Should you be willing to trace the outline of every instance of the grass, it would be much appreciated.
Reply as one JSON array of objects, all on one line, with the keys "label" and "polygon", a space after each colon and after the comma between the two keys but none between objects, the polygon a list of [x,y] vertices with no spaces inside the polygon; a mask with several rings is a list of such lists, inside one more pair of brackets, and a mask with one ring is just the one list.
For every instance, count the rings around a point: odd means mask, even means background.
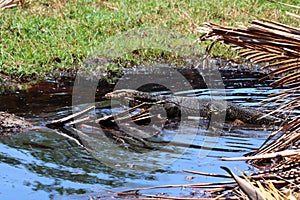
[{"label": "grass", "polygon": [[[0,72],[4,78],[11,77],[17,80],[23,80],[34,77],[43,77],[52,73],[57,70],[75,69],[79,63],[85,60],[100,45],[107,39],[119,33],[133,29],[149,27],[163,28],[172,31],[179,32],[191,38],[196,38],[200,35],[197,31],[197,27],[208,21],[235,26],[247,23],[250,19],[264,18],[281,22],[298,27],[300,23],[294,19],[285,15],[285,10],[299,14],[299,10],[294,9],[264,0],[222,0],[184,1],[164,1],[160,0],[143,2],[128,0],[123,1],[77,0],[40,0],[28,2],[24,7],[16,7],[0,11]],[[232,56],[232,52],[223,47],[214,48],[213,55],[217,56],[228,57]],[[298,0],[281,0],[281,2],[297,5]],[[207,43],[199,44],[203,52]],[[147,57],[147,53],[143,58]]]}]

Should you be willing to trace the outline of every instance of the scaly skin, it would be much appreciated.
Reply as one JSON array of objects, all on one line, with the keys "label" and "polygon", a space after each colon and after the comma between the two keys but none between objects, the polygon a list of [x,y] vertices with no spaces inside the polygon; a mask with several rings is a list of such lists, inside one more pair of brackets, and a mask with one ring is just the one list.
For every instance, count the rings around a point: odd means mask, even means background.
[{"label": "scaly skin", "polygon": [[247,107],[247,108],[240,105],[229,102],[208,98],[198,98],[177,96],[157,95],[139,91],[127,89],[113,91],[105,95],[106,98],[113,99],[120,99],[129,98],[135,101],[144,102],[159,102],[165,106],[166,110],[170,110],[173,108],[179,108],[182,114],[195,116],[205,117],[209,118],[213,114],[217,115],[223,113],[221,112],[226,112],[226,120],[233,121],[237,119],[249,124],[268,125],[274,125],[282,122],[281,118],[277,118],[272,116],[264,117],[265,113],[257,109]]}]

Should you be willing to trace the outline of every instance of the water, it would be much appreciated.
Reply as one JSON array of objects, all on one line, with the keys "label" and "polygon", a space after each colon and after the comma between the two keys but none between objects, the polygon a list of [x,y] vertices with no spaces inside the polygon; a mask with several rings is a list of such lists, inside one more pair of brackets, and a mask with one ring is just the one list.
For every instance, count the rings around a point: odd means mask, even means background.
[{"label": "water", "polygon": [[[106,193],[103,189],[111,189],[117,191],[159,185],[201,183],[217,181],[224,181],[223,179],[193,175],[195,179],[189,180],[185,178],[191,174],[183,173],[183,169],[213,173],[225,173],[219,166],[226,166],[232,169],[236,168],[245,172],[252,168],[243,161],[221,161],[220,157],[238,157],[259,147],[272,130],[257,126],[235,126],[231,124],[225,125],[224,130],[217,136],[210,135],[203,129],[196,128],[197,120],[190,119],[191,125],[184,126],[181,130],[175,129],[164,130],[162,138],[166,140],[172,139],[176,134],[183,138],[190,134],[196,134],[192,147],[188,148],[186,152],[169,165],[164,165],[154,171],[141,172],[127,171],[121,171],[108,166],[97,159],[89,152],[74,142],[58,134],[55,130],[49,129],[44,126],[49,121],[65,116],[71,112],[72,90],[72,81],[65,81],[58,83],[51,81],[47,81],[39,85],[31,88],[26,92],[19,92],[12,94],[2,94],[0,110],[5,110],[27,118],[36,126],[28,132],[8,137],[0,137],[0,177],[1,182],[0,193],[0,199],[80,199],[87,199],[91,196],[100,196]],[[253,87],[226,87],[227,100],[247,106],[258,107],[261,100],[266,99],[267,95],[275,91],[265,85],[253,85]],[[203,150],[199,149],[205,138],[216,139],[216,144],[205,157],[198,158]],[[171,195],[188,195],[193,189],[177,189],[173,190],[162,189],[148,191],[153,194],[164,193]],[[197,96],[209,96],[209,90],[200,88],[193,91]],[[128,154],[126,161],[129,168],[133,166],[131,162],[135,154]],[[147,166],[147,157],[141,157],[137,158]],[[178,156],[171,153],[162,152],[163,156]],[[189,91],[182,91],[188,95]]]}]

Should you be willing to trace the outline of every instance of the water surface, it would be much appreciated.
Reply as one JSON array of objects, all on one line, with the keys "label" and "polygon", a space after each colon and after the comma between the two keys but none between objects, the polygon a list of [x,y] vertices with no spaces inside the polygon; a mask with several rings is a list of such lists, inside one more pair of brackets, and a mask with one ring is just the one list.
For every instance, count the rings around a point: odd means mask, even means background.
[{"label": "water surface", "polygon": [[[9,137],[0,137],[0,176],[1,182],[0,199],[50,199],[86,199],[92,196],[100,196],[105,193],[102,189],[111,189],[117,191],[135,188],[159,185],[199,183],[217,181],[225,181],[218,178],[198,176],[191,180],[185,178],[191,174],[182,173],[183,169],[213,173],[226,173],[219,168],[224,165],[232,169],[238,168],[243,171],[251,170],[251,166],[242,161],[221,161],[220,157],[238,157],[259,147],[270,133],[270,129],[258,126],[235,126],[231,124],[226,124],[223,131],[215,135],[210,135],[205,129],[197,127],[197,119],[190,119],[192,126],[188,125],[183,126],[179,129],[166,129],[160,133],[162,138],[167,141],[172,139],[175,134],[183,138],[195,134],[192,145],[185,153],[169,165],[164,165],[154,171],[139,172],[131,171],[120,171],[103,163],[92,154],[72,140],[62,136],[55,131],[44,126],[48,122],[72,113],[72,81],[57,82],[49,80],[31,88],[27,91],[1,95],[1,109],[25,117],[35,125],[34,129],[27,132]],[[261,100],[266,99],[267,95],[276,91],[265,84],[238,85],[232,84],[240,81],[234,76],[231,84],[227,84],[226,91],[228,101],[241,104],[245,106],[258,107]],[[204,139],[210,137],[217,140],[213,147],[207,146],[211,149],[205,157],[199,157]],[[182,95],[189,95],[198,97],[210,95],[209,90],[204,88],[197,88],[193,91],[182,91]],[[188,195],[192,190],[178,190],[154,190],[149,193],[157,194],[166,192],[170,195]],[[133,158],[137,154],[126,154],[123,161],[128,162],[128,167],[134,167]],[[177,156],[175,152],[169,153],[165,152],[154,159],[169,157]],[[146,167],[148,158],[141,154],[138,160],[143,160]],[[98,101],[104,100],[100,97],[106,92],[99,91]],[[110,110],[106,108],[98,112],[107,112]],[[108,151],[111,146],[101,146]],[[241,78],[241,83],[245,83],[245,79]]]}]

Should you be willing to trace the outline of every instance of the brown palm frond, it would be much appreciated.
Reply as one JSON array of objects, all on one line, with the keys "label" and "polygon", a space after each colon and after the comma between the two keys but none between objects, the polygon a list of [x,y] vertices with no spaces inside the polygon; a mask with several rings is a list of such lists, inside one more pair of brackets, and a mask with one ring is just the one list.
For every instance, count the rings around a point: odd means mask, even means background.
[{"label": "brown palm frond", "polygon": [[[300,127],[299,129],[300,118],[299,114],[300,108],[300,50],[300,29],[298,28],[276,22],[265,20],[254,20],[249,27],[237,27],[237,28],[218,25],[213,23],[207,23],[204,30],[208,30],[200,38],[204,40],[211,40],[215,42],[221,42],[238,48],[240,55],[250,61],[256,63],[265,63],[265,69],[269,70],[270,75],[279,78],[272,82],[272,86],[277,87],[285,87],[285,91],[271,95],[269,99],[264,102],[269,104],[273,110],[269,112],[269,115],[278,115],[282,117],[286,116],[290,121],[282,127],[276,133],[281,134],[277,139],[265,147],[261,148],[253,154],[276,152],[284,150],[293,145],[300,139]],[[274,132],[272,136],[276,135]]]},{"label": "brown palm frond", "polygon": [[286,6],[293,8],[295,8],[300,9],[300,6],[297,6],[285,3],[281,2],[277,2],[273,0],[267,0],[267,1],[275,3]]},{"label": "brown palm frond", "polygon": [[0,10],[2,10],[8,8],[14,7],[20,5],[23,7],[25,4],[25,0],[0,0]]},{"label": "brown palm frond", "polygon": [[[282,191],[288,188],[292,191],[299,191],[300,175],[300,112],[300,29],[295,27],[275,22],[264,20],[254,20],[249,27],[240,27],[236,28],[223,26],[211,23],[206,24],[206,28],[202,30],[207,30],[201,39],[228,44],[234,47],[239,51],[239,55],[249,61],[255,63],[264,63],[264,69],[268,70],[271,77],[277,77],[270,85],[283,88],[280,92],[270,95],[268,99],[262,102],[266,107],[267,115],[273,116],[276,115],[286,119],[286,122],[270,135],[259,149],[249,154],[243,159],[263,170],[257,174],[252,174],[251,178],[260,178],[266,187],[270,182],[272,187],[276,187]],[[294,154],[287,155],[290,151]],[[230,158],[233,160],[242,158]],[[265,163],[269,163],[266,167]],[[271,141],[275,137],[277,138]]]},{"label": "brown palm frond", "polygon": [[286,14],[293,17],[300,19],[300,15],[299,15],[286,11]]}]

